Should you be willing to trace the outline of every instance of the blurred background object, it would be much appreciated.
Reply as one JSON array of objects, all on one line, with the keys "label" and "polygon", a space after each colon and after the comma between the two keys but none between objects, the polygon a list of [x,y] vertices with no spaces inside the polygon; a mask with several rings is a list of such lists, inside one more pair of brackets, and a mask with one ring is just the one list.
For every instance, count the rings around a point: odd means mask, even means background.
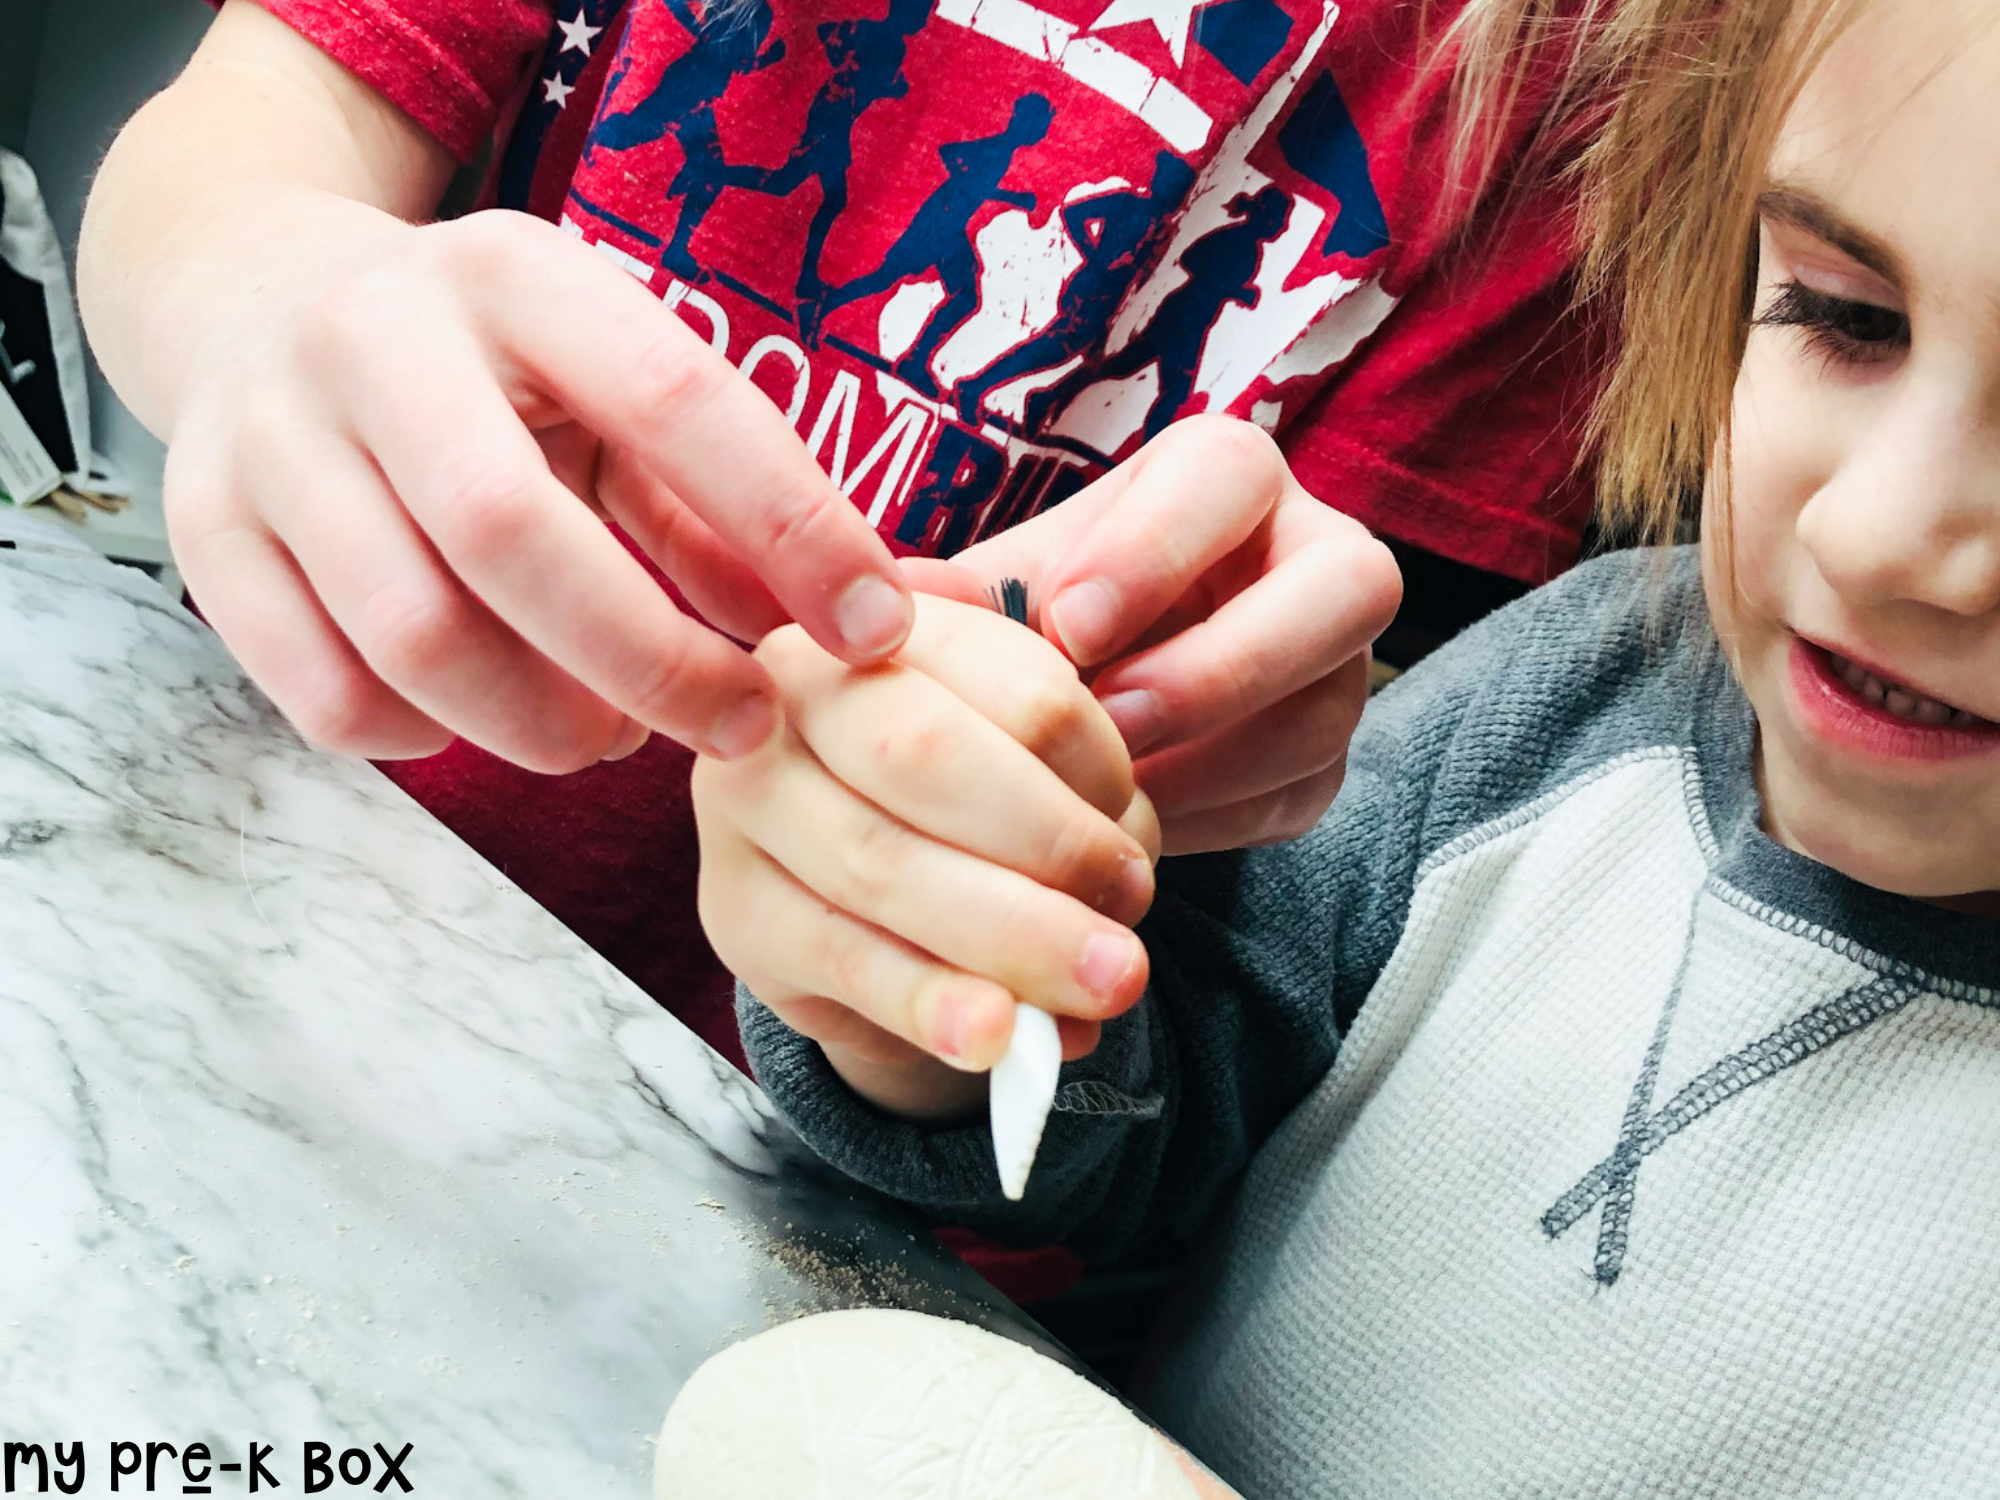
[{"label": "blurred background object", "polygon": [[[0,147],[18,153],[32,166],[66,263],[73,273],[76,238],[91,174],[118,127],[142,101],[170,81],[200,38],[213,12],[200,0],[0,0]],[[129,504],[115,496],[70,494],[60,499],[61,514],[96,549],[115,560],[144,567],[177,594],[159,498],[163,448],[123,407],[92,363],[88,365],[89,423],[93,447],[109,458],[131,490]]]}]

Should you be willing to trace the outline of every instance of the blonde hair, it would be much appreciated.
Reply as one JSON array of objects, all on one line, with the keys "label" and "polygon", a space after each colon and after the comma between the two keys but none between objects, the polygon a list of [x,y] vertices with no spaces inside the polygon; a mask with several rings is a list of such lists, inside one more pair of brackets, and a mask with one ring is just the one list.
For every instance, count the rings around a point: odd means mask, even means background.
[{"label": "blonde hair", "polygon": [[1537,70],[1555,69],[1555,100],[1535,144],[1547,166],[1565,121],[1583,114],[1588,139],[1560,170],[1573,177],[1581,208],[1581,297],[1614,337],[1614,359],[1590,427],[1588,453],[1597,460],[1600,525],[1620,540],[1662,542],[1683,536],[1704,491],[1722,502],[1732,395],[1751,315],[1757,202],[1780,126],[1815,64],[1870,0],[1470,0],[1443,40],[1457,72],[1456,168],[1482,184],[1496,171],[1485,122],[1503,118]]}]

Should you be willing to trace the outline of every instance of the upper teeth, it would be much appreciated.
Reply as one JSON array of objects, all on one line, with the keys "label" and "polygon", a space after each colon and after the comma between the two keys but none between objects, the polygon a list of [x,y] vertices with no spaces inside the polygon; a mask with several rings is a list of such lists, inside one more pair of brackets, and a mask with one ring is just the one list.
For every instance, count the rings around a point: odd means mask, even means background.
[{"label": "upper teeth", "polygon": [[1829,653],[1838,675],[1859,696],[1897,717],[1926,725],[1968,727],[1979,722],[1977,716],[1914,692],[1900,684],[1878,677],[1852,662]]}]

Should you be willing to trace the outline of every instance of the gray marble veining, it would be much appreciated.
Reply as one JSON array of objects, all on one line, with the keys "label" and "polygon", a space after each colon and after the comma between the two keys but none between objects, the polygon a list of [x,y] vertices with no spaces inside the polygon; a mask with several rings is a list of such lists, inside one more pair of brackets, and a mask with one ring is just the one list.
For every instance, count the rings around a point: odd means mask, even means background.
[{"label": "gray marble veining", "polygon": [[[1034,1340],[1034,1333],[930,1242],[815,1173],[752,1086],[372,770],[305,749],[204,629],[141,576],[26,538],[0,553],[0,1440],[86,1442],[95,1494],[112,1440],[206,1442],[225,1460],[265,1442],[287,1493],[298,1493],[298,1444],[415,1446],[406,1471],[421,1495],[643,1496],[650,1464],[648,1437],[691,1368],[729,1340],[805,1310],[874,1300],[951,1311]],[[221,1475],[214,1493],[243,1493],[243,1475]]]}]

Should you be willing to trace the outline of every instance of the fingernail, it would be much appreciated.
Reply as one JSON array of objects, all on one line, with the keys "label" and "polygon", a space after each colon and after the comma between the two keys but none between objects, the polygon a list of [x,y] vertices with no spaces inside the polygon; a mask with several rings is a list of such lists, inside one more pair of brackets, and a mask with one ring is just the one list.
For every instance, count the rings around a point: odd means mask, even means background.
[{"label": "fingernail", "polygon": [[1079,981],[1092,993],[1106,1000],[1118,999],[1144,953],[1137,938],[1130,933],[1112,934],[1100,932],[1092,935],[1086,942],[1076,970]]},{"label": "fingernail", "polygon": [[754,694],[741,701],[725,713],[715,726],[709,738],[711,753],[718,758],[728,760],[739,758],[760,749],[772,736],[778,727],[778,716],[774,702],[764,694]]},{"label": "fingernail", "polygon": [[1095,909],[1115,921],[1130,922],[1147,908],[1152,897],[1153,875],[1150,863],[1143,853],[1121,855],[1118,872],[1097,893],[1091,903]]},{"label": "fingernail", "polygon": [[886,653],[901,643],[911,623],[911,607],[907,598],[883,578],[871,575],[856,580],[841,595],[835,606],[835,626],[847,648],[857,656],[872,657]]},{"label": "fingernail", "polygon": [[651,738],[651,731],[636,721],[628,721],[625,729],[603,757],[604,762],[615,762],[630,758],[644,748]]},{"label": "fingernail", "polygon": [[1071,660],[1079,666],[1095,665],[1109,649],[1115,637],[1118,621],[1118,600],[1111,588],[1100,580],[1090,580],[1064,589],[1051,604],[1049,614],[1053,629]]},{"label": "fingernail", "polygon": [[1144,852],[1125,857],[1121,881],[1121,893],[1128,910],[1142,911],[1149,907],[1154,894],[1156,878],[1151,861]]},{"label": "fingernail", "polygon": [[945,1061],[961,1066],[967,1064],[972,1020],[973,1004],[964,997],[948,994],[941,997],[933,1021],[933,1051]]},{"label": "fingernail", "polygon": [[1111,694],[1099,700],[1124,740],[1129,753],[1136,755],[1154,743],[1162,736],[1165,726],[1164,707],[1158,694],[1152,690],[1136,689]]}]

